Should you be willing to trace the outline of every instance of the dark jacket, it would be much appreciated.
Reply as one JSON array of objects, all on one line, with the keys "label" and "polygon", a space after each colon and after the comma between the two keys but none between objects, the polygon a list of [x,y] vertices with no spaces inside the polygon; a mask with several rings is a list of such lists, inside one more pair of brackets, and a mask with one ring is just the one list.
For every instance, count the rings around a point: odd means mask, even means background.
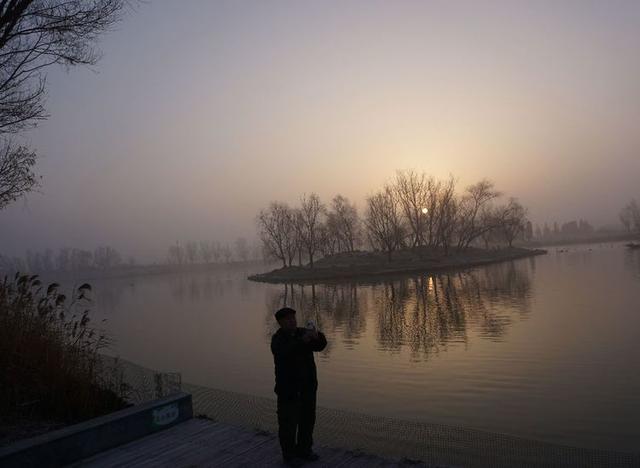
[{"label": "dark jacket", "polygon": [[276,384],[274,391],[280,396],[292,397],[303,391],[315,391],[317,387],[317,376],[313,353],[324,349],[327,344],[326,337],[318,331],[318,338],[305,343],[302,338],[306,331],[304,328],[297,328],[294,334],[288,334],[281,328],[272,336],[271,349],[274,356]]}]

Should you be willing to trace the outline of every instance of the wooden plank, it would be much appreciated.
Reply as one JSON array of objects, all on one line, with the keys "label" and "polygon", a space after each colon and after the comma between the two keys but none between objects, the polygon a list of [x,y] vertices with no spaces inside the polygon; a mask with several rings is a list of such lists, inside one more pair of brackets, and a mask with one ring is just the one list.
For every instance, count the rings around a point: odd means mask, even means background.
[{"label": "wooden plank", "polygon": [[[94,456],[74,465],[82,468],[123,467],[135,466],[140,467],[193,468],[198,467],[221,466],[234,468],[275,467],[282,467],[282,457],[277,436],[273,434],[258,433],[231,425],[207,420],[194,419],[169,429]],[[326,447],[317,447],[316,450],[320,457],[318,461],[305,463],[305,468],[323,468],[327,467],[358,468],[378,467],[383,468],[405,468],[424,467],[424,464],[410,464],[395,462],[357,451],[350,451]]]},{"label": "wooden plank", "polygon": [[231,461],[234,464],[241,465],[247,462],[253,462],[262,460],[266,457],[281,457],[280,447],[276,436],[272,434],[255,434],[255,443],[242,452],[236,455]]},{"label": "wooden plank", "polygon": [[[124,458],[125,460],[132,460],[135,456],[149,457],[149,453],[154,453],[160,450],[166,450],[167,448],[176,446],[195,437],[202,432],[211,431],[211,428],[200,426],[193,426],[183,431],[175,431],[165,435],[151,436],[140,440],[123,447],[119,458]],[[111,459],[111,463],[119,463],[120,459]]]},{"label": "wooden plank", "polygon": [[104,453],[85,460],[74,466],[110,466],[115,467],[124,466],[128,466],[137,460],[144,460],[154,456],[151,455],[163,450],[167,450],[192,440],[202,433],[206,433],[215,434],[221,432],[230,431],[229,427],[219,424],[215,425],[211,425],[209,421],[204,422],[209,424],[195,423],[191,423],[191,420],[183,426],[181,425],[153,435],[138,440]]},{"label": "wooden plank", "polygon": [[182,434],[186,437],[190,437],[196,430],[204,430],[208,428],[196,424],[192,424],[193,419],[181,425],[166,430],[126,444],[106,452],[101,453],[71,466],[82,466],[85,464],[104,459],[108,459],[112,463],[117,463],[121,457],[131,457],[133,453],[138,452],[145,453],[157,443],[167,443]]},{"label": "wooden plank", "polygon": [[[218,464],[220,460],[225,458],[229,453],[233,453],[234,450],[241,450],[251,443],[253,435],[249,433],[239,431],[234,429],[225,434],[224,438],[216,437],[211,438],[203,446],[209,448],[207,458]],[[194,453],[189,450],[199,443],[182,446],[180,449],[168,453],[164,453],[159,456],[136,465],[140,467],[151,466],[156,466],[160,464],[172,465],[182,458],[184,460],[184,453]],[[222,463],[218,466],[225,466]],[[206,441],[206,436],[202,438]],[[202,444],[203,440],[198,441]]]},{"label": "wooden plank", "polygon": [[258,466],[263,466],[267,467],[276,466],[278,467],[282,465],[282,456],[279,444],[277,442],[269,444],[265,444],[260,450],[251,451],[236,459],[232,460],[233,464],[230,466],[246,468],[252,468]]},{"label": "wooden plank", "polygon": [[127,466],[156,466],[165,463],[171,463],[176,458],[184,458],[184,453],[188,454],[200,447],[205,447],[211,454],[216,453],[212,448],[212,444],[223,446],[238,438],[237,431],[231,427],[224,427],[222,431],[215,432],[204,430],[190,437],[183,437],[174,440],[172,446],[168,446],[150,456],[150,452],[146,454],[146,458],[127,459]]}]

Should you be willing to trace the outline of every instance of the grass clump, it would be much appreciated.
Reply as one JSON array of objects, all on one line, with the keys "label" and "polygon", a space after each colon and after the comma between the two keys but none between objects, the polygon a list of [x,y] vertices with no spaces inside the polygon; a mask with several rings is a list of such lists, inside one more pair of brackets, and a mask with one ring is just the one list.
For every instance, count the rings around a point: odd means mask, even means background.
[{"label": "grass clump", "polygon": [[36,275],[32,276],[16,274],[13,278],[5,277],[0,283],[0,415],[6,424],[21,420],[45,419],[73,423],[117,410],[127,406],[118,389],[114,389],[102,367],[99,351],[109,344],[109,337],[92,324],[89,315],[91,285],[85,283],[73,290],[69,298],[60,292],[60,286],[55,283],[44,286]]}]

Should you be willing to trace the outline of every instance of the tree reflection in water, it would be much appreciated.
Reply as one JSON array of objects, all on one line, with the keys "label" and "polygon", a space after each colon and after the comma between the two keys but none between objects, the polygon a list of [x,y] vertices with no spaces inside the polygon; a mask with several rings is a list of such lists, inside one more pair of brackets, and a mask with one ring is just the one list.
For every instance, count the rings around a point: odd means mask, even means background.
[{"label": "tree reflection in water", "polygon": [[636,249],[626,249],[624,256],[624,265],[627,270],[634,272],[636,276],[640,276],[640,250]]},{"label": "tree reflection in water", "polygon": [[451,343],[468,343],[470,333],[494,341],[502,341],[515,318],[526,319],[530,311],[531,275],[535,273],[535,258],[523,262],[506,262],[472,270],[435,275],[417,275],[382,279],[374,282],[318,284],[310,285],[283,285],[280,290],[274,290],[267,298],[266,334],[269,338],[277,327],[273,317],[273,312],[284,305],[297,309],[299,326],[304,326],[307,320],[313,320],[335,340],[340,339],[346,348],[356,348],[366,331],[367,318],[375,324],[375,338],[379,350],[396,353],[408,347],[412,359],[426,359],[432,354],[444,349]]}]

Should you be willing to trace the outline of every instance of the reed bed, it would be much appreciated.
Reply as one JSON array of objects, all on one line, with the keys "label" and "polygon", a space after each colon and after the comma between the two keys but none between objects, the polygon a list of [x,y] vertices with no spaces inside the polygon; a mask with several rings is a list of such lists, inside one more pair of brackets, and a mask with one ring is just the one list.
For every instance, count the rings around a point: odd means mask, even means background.
[{"label": "reed bed", "polygon": [[37,275],[32,276],[17,274],[11,278],[5,277],[0,283],[0,419],[6,426],[22,420],[52,420],[67,423],[73,423],[117,410],[127,406],[123,393],[127,390],[119,378],[117,369],[105,370],[98,352],[109,344],[111,338],[90,320],[91,286],[85,283],[74,289],[68,297],[62,293],[57,283],[43,285]]}]

